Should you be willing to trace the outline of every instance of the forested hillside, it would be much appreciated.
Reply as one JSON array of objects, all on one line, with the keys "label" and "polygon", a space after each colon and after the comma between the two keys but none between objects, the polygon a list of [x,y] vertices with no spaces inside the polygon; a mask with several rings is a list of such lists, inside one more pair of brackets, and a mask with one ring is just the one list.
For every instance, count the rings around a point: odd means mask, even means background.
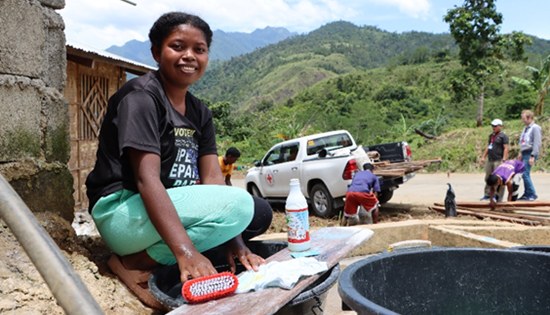
[{"label": "forested hillside", "polygon": [[[450,36],[415,32],[400,34],[386,32],[373,27],[358,27],[346,22],[335,22],[327,25],[309,34],[295,37],[214,66],[193,90],[196,95],[209,101],[214,113],[222,150],[230,145],[237,145],[245,153],[242,160],[249,163],[272,145],[282,139],[317,132],[343,128],[351,131],[359,142],[366,145],[383,142],[406,140],[416,149],[430,142],[415,131],[438,137],[447,132],[463,128],[475,128],[476,102],[471,96],[454,93],[453,86],[460,84],[461,67],[456,56],[457,51]],[[534,45],[526,47],[529,62],[504,61],[498,72],[488,77],[485,83],[485,121],[497,117],[509,121],[517,121],[522,109],[533,107],[536,97],[534,92],[513,82],[512,76],[528,78],[526,66],[530,64],[536,65],[550,53],[550,42],[534,38]]]},{"label": "forested hillside", "polygon": [[444,58],[453,47],[453,39],[448,35],[440,35],[417,32],[399,34],[387,32],[371,26],[359,27],[347,22],[340,21],[328,24],[308,34],[297,36],[263,48],[248,54],[210,68],[203,79],[193,88],[198,95],[206,95],[213,101],[229,101],[241,109],[248,109],[256,107],[263,103],[274,104],[284,102],[300,91],[322,80],[362,69],[370,69],[389,64],[407,64],[427,61],[432,55],[438,55]]},{"label": "forested hillside", "polygon": [[[293,137],[303,134],[342,128],[349,129],[360,143],[369,144],[401,140],[408,140],[412,145],[425,140],[414,132],[416,128],[429,135],[439,135],[446,131],[465,126],[475,127],[476,104],[471,100],[455,100],[450,88],[454,72],[459,71],[458,61],[448,61],[438,62],[432,61],[423,64],[376,68],[371,70],[360,70],[319,82],[313,86],[303,90],[283,104],[275,105],[264,104],[262,107],[244,112],[231,112],[229,102],[216,103],[211,106],[218,120],[217,124],[220,134],[234,141],[244,141],[243,145],[264,148],[280,140],[280,137]],[[510,78],[511,75],[523,75],[525,65],[509,64],[509,69],[503,74],[487,84],[486,97],[486,116],[487,120],[497,117],[504,119],[517,119],[519,111],[523,108],[529,108],[535,102],[535,94],[527,92],[524,87],[515,85]]]},{"label": "forested hillside", "polygon": [[[448,34],[435,34],[422,32],[392,33],[370,26],[360,27],[348,22],[341,21],[328,24],[310,33],[293,37],[275,44],[270,45],[243,56],[233,58],[229,61],[211,66],[204,78],[193,87],[193,92],[214,102],[223,101],[230,102],[238,110],[248,110],[285,102],[299,92],[320,81],[359,70],[371,69],[384,66],[393,66],[424,63],[430,60],[448,60],[455,57],[457,53],[453,38]],[[534,38],[534,44],[526,48],[527,54],[532,60],[536,60],[546,52],[550,52],[550,42]]]},{"label": "forested hillside", "polygon": [[[237,146],[244,152],[240,163],[250,165],[254,159],[258,159],[272,145],[287,138],[336,129],[348,129],[359,143],[364,145],[405,140],[412,146],[414,160],[442,158],[443,162],[439,168],[432,170],[459,172],[482,171],[479,159],[490,131],[489,122],[496,117],[505,121],[504,131],[511,136],[512,159],[517,152],[517,142],[523,126],[518,116],[522,109],[532,108],[536,98],[534,93],[514,84],[510,78],[513,75],[525,75],[524,65],[509,64],[509,69],[503,75],[488,84],[484,127],[475,127],[476,105],[474,100],[455,101],[450,88],[451,74],[459,69],[458,61],[446,61],[359,71],[321,82],[303,91],[283,105],[263,108],[259,110],[236,113],[231,111],[229,103],[225,102],[211,104],[219,134],[219,143],[222,151],[230,146]],[[543,154],[535,170],[550,170],[550,135],[545,132],[543,142]],[[547,115],[537,119],[543,130],[550,130],[550,121]],[[418,134],[416,130],[435,138],[429,139]]]}]

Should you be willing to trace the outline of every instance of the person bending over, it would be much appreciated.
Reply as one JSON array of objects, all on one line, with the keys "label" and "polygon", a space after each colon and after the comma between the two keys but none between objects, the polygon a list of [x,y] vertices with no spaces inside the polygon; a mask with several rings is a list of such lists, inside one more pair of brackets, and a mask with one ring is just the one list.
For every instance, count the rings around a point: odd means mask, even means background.
[{"label": "person bending over", "polygon": [[227,149],[225,155],[218,158],[218,160],[222,174],[224,178],[226,186],[232,186],[231,178],[234,165],[241,155],[241,153],[238,149],[234,147],[229,147],[231,148]]},{"label": "person bending over", "polygon": [[358,214],[358,207],[361,206],[372,215],[373,223],[377,223],[378,221],[379,204],[377,196],[380,191],[380,186],[378,177],[372,173],[373,165],[369,163],[365,163],[363,166],[364,171],[360,171],[355,174],[350,185],[347,190],[344,208],[344,216],[341,225],[348,226],[355,225],[359,223],[365,223],[360,221]]},{"label": "person bending over", "polygon": [[[519,185],[519,181],[525,169],[524,163],[520,160],[507,160],[498,166],[492,174],[486,178],[486,183],[490,188],[490,205],[491,209],[495,208],[497,200],[502,201],[504,194],[504,188],[506,185],[508,192],[508,196],[507,201],[513,201],[518,197],[514,198],[514,192],[517,192]],[[495,197],[496,194],[499,197]]]}]

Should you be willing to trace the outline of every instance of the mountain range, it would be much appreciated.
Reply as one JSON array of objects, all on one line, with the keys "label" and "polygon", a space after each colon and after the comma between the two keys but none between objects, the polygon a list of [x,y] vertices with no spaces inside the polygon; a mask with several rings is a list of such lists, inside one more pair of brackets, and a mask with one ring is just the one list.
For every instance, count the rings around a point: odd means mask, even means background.
[{"label": "mountain range", "polygon": [[[298,33],[290,32],[286,28],[278,27],[267,27],[263,29],[258,29],[250,33],[238,32],[225,32],[221,30],[215,30],[213,33],[213,39],[209,57],[211,61],[225,61],[237,56],[251,52],[258,48],[266,46],[283,40],[296,35]],[[150,51],[150,41],[145,41],[132,40],[119,47],[114,45],[106,49],[109,52],[152,66],[156,66],[156,63],[152,57]]]},{"label": "mountain range", "polygon": [[[325,25],[309,33],[299,35],[282,28],[269,27],[249,33],[231,33],[218,30],[214,32],[210,58],[212,61],[203,78],[190,88],[198,96],[212,102],[229,102],[233,108],[242,111],[264,108],[279,104],[284,104],[300,93],[322,81],[360,71],[382,67],[393,67],[405,65],[420,64],[430,61],[442,61],[457,60],[458,49],[452,36],[447,33],[438,34],[414,31],[399,33],[385,31],[373,26],[358,26],[346,21],[337,21]],[[125,57],[151,65],[155,65],[150,56],[148,42],[130,41],[121,47],[113,46],[106,50]],[[532,37],[533,44],[525,48],[526,54],[531,60],[539,60],[550,52],[550,41]]]},{"label": "mountain range", "polygon": [[[267,148],[281,139],[317,132],[344,128],[350,131],[359,143],[370,144],[405,140],[417,149],[427,142],[413,131],[418,130],[435,137],[446,131],[472,126],[478,111],[477,100],[465,89],[461,95],[459,90],[472,84],[465,81],[458,56],[458,49],[452,36],[447,33],[438,34],[414,31],[401,33],[393,33],[371,26],[358,26],[345,21],[337,21],[325,25],[307,34],[294,34],[282,29],[267,28],[251,34],[216,32],[211,51],[211,62],[202,79],[189,88],[193,94],[205,101],[212,111],[220,147],[237,146],[249,157],[259,157]],[[485,80],[484,92],[485,106],[483,110],[487,121],[496,117],[509,121],[518,119],[521,109],[531,108],[535,101],[536,93],[513,82],[512,77],[530,78],[526,66],[538,67],[550,53],[550,41],[528,35],[533,43],[524,47],[527,60],[515,61],[506,57],[501,61],[502,67]],[[116,51],[114,46],[107,50],[128,58],[147,63],[141,56],[149,56],[149,44],[132,41],[123,46],[124,51]],[[479,143],[470,141],[466,149],[447,151],[441,157],[445,160],[453,160],[458,151],[462,160],[477,160],[480,150]],[[134,45],[142,44],[141,49]]]},{"label": "mountain range", "polygon": [[[248,110],[272,104],[284,104],[294,96],[321,81],[355,72],[382,67],[393,67],[402,65],[419,64],[432,60],[457,60],[458,49],[452,36],[447,33],[438,34],[414,31],[399,33],[385,31],[373,26],[358,26],[346,21],[337,21],[325,25],[309,33],[290,37],[282,41],[257,49],[250,53],[233,58],[229,61],[213,65],[206,72],[204,77],[191,87],[193,92],[214,102],[227,101],[240,110]],[[533,45],[525,47],[526,55],[534,60],[539,60],[550,52],[550,41],[532,37]]]}]

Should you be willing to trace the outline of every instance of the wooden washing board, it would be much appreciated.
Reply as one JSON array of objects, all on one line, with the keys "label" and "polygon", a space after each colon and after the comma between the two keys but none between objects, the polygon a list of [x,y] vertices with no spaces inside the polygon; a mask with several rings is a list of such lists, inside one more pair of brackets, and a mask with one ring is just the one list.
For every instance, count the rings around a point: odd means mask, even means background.
[{"label": "wooden washing board", "polygon": [[[254,291],[242,294],[238,294],[200,304],[192,305],[188,304],[182,305],[168,313],[170,315],[199,314],[204,315],[233,315],[252,314],[263,315],[274,314],[310,285],[316,281],[322,274],[312,276],[302,279],[290,290],[286,290],[278,288],[269,288],[256,292]],[[372,236],[373,231],[369,229],[357,227],[327,227],[312,231],[311,238],[312,249],[316,250],[320,253],[316,258],[320,261],[325,261],[329,269],[343,259],[354,249]],[[289,250],[286,248],[265,259],[267,262],[274,261],[282,261],[292,259]]]}]

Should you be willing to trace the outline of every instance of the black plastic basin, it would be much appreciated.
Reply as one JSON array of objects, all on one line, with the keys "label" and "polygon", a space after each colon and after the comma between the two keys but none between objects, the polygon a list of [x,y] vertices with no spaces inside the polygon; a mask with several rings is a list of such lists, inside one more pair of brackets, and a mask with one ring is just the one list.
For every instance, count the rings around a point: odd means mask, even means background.
[{"label": "black plastic basin", "polygon": [[518,250],[529,250],[545,252],[550,252],[550,246],[546,245],[528,245],[524,246],[520,246],[514,247],[511,249]]},{"label": "black plastic basin", "polygon": [[359,314],[550,314],[550,254],[536,251],[465,248],[437,248],[435,249],[398,252],[373,256],[354,263],[342,271],[339,281],[339,293],[344,303]]}]

